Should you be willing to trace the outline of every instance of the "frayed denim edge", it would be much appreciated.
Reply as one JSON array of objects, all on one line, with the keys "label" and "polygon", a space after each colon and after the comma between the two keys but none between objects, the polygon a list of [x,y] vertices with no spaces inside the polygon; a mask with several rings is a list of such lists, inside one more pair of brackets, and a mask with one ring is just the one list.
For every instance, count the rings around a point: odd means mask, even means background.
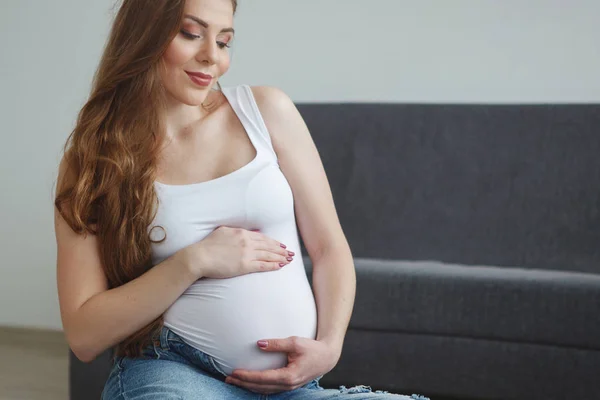
[{"label": "frayed denim edge", "polygon": [[[370,393],[372,392],[378,394],[387,394],[390,392],[379,390],[373,392],[371,387],[364,385],[360,385],[349,388],[343,385],[339,387],[340,393],[345,394],[366,393]],[[416,394],[413,394],[409,397],[414,400],[431,400],[424,396]]]}]

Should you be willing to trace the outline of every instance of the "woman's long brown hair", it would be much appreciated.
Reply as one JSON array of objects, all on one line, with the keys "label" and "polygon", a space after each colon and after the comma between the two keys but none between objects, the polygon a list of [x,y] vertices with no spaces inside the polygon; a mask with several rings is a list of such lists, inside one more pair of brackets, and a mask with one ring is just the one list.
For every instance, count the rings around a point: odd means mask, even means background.
[{"label": "woman's long brown hair", "polygon": [[[156,163],[160,149],[163,126],[158,116],[165,106],[165,90],[160,81],[161,60],[172,39],[179,33],[184,12],[185,0],[122,0],[92,84],[91,94],[79,113],[75,127],[64,145],[64,161],[70,178],[60,189],[55,199],[55,206],[71,228],[78,234],[97,234],[102,265],[111,289],[119,286],[139,277],[151,268],[151,241],[148,229],[154,218],[158,201],[154,188],[156,173]],[[153,322],[131,335],[115,346],[113,356],[140,357],[143,348],[151,344],[163,325],[163,315],[159,315]],[[235,14],[238,1],[232,0]]]}]

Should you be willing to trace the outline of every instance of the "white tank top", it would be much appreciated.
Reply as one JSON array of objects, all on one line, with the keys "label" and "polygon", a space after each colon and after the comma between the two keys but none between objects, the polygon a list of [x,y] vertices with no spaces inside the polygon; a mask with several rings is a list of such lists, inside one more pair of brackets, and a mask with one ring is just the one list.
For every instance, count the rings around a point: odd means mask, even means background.
[{"label": "white tank top", "polygon": [[249,86],[240,86],[221,89],[240,120],[257,152],[256,157],[240,169],[221,177],[205,182],[183,185],[171,185],[155,182],[159,204],[157,214],[149,229],[154,239],[161,239],[165,234],[152,226],[163,226],[167,235],[165,241],[152,244],[153,261],[155,265],[181,249],[204,238],[220,225],[239,227],[247,229],[260,229],[262,233],[285,244],[288,250],[295,252],[294,261],[277,271],[252,273],[228,279],[200,279],[190,286],[165,313],[165,325],[181,336],[186,343],[212,356],[223,372],[229,374],[236,368],[255,370],[279,368],[287,364],[286,354],[265,352],[257,347],[256,340],[297,336],[316,339],[317,315],[315,300],[304,269],[297,232],[292,191],[280,168],[269,134]]}]

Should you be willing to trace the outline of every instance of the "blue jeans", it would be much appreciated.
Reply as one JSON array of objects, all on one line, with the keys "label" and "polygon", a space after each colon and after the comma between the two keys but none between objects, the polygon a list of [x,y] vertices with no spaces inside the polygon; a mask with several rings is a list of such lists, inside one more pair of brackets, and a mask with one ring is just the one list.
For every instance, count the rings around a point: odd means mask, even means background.
[{"label": "blue jeans", "polygon": [[188,345],[180,337],[164,325],[159,338],[150,346],[145,348],[141,358],[118,357],[116,358],[101,396],[101,400],[172,400],[176,399],[193,400],[197,399],[218,400],[232,399],[257,400],[310,400],[347,399],[360,400],[365,399],[430,400],[420,395],[405,396],[379,391],[373,392],[366,385],[349,388],[342,386],[338,389],[324,389],[319,386],[320,376],[298,389],[267,395],[262,395],[225,382],[226,374],[221,371],[211,356]]}]

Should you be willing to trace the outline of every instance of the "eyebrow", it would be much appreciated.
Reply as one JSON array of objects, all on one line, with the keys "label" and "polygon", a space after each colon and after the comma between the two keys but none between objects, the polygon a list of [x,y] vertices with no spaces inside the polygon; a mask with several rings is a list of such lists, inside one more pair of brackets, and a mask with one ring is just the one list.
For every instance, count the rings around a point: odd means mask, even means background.
[{"label": "eyebrow", "polygon": [[[194,21],[200,25],[206,28],[210,27],[208,26],[210,25],[206,22],[194,16],[189,14],[185,14],[185,18],[188,18]],[[235,33],[234,29],[232,28],[225,28],[221,30],[221,33],[228,32]]]}]

